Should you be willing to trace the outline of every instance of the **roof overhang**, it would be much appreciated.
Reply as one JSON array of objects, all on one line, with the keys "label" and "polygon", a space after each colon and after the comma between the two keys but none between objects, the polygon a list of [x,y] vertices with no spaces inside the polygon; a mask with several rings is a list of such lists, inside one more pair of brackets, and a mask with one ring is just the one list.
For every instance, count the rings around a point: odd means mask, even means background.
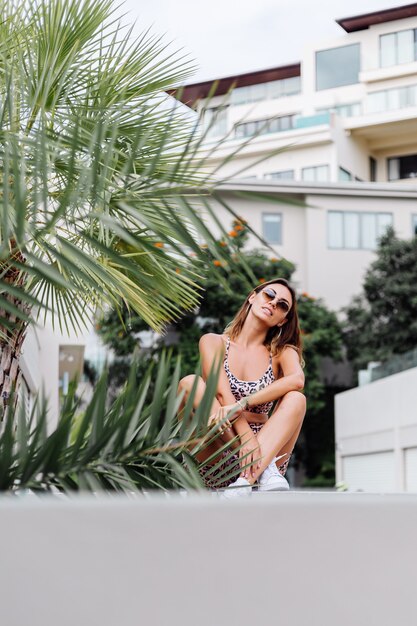
[{"label": "roof overhang", "polygon": [[417,185],[413,183],[409,185],[401,183],[375,183],[357,182],[333,183],[310,183],[294,181],[286,181],[285,183],[265,180],[255,181],[233,180],[220,184],[216,191],[221,192],[242,193],[249,192],[255,192],[267,195],[279,195],[291,197],[304,197],[308,195],[347,196],[395,198],[402,199],[417,199]]},{"label": "roof overhang", "polygon": [[172,96],[176,97],[182,102],[191,107],[195,105],[199,100],[212,96],[218,96],[227,94],[232,88],[239,87],[244,87],[293,77],[300,76],[301,72],[301,65],[299,63],[289,65],[225,77],[220,79],[190,84],[169,92]]},{"label": "roof overhang", "polygon": [[393,21],[417,16],[417,3],[416,3],[393,8],[341,19],[335,21],[346,31],[349,33],[367,29],[371,26]]}]

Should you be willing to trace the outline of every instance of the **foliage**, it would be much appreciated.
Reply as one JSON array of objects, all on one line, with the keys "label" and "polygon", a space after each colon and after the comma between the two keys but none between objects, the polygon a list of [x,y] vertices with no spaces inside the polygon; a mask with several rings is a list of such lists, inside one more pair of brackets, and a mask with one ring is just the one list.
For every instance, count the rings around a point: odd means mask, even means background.
[{"label": "foliage", "polygon": [[[31,321],[31,311],[51,311],[61,328],[78,327],[89,320],[95,308],[106,304],[118,308],[122,302],[157,331],[168,321],[178,319],[185,310],[193,310],[199,301],[198,279],[203,275],[206,258],[196,239],[205,241],[212,253],[225,260],[225,255],[200,216],[200,210],[211,211],[206,198],[215,192],[215,183],[208,174],[201,148],[204,139],[197,116],[191,116],[167,93],[190,76],[194,68],[189,61],[167,50],[161,39],[146,33],[135,40],[131,30],[118,23],[114,14],[118,7],[110,0],[3,0],[0,36],[0,157],[3,166],[0,176],[0,339],[7,343],[14,333],[14,320]],[[238,255],[228,261],[243,280],[248,280]]]},{"label": "foliage", "polygon": [[[177,388],[180,377],[180,362],[171,363],[171,357],[161,354],[157,368],[150,366],[138,385],[136,365],[132,365],[126,385],[111,404],[107,402],[107,372],[100,378],[91,401],[81,415],[74,385],[65,400],[57,428],[48,434],[47,429],[47,406],[39,398],[30,415],[25,414],[24,406],[8,410],[0,440],[0,491],[20,492],[29,489],[36,492],[107,491],[132,492],[145,489],[199,488],[203,487],[194,455],[203,449],[215,436],[214,430],[207,432],[207,415],[215,394],[218,371],[213,371],[208,378],[206,391],[198,409],[192,412],[193,391],[184,408],[182,421],[178,423],[177,414],[181,397],[177,397]],[[149,390],[152,378],[155,382],[153,392]]]},{"label": "foliage", "polygon": [[346,318],[344,329],[344,336],[349,358],[357,369],[364,368],[369,361],[385,361],[395,354],[401,354],[417,346],[417,237],[407,240],[399,239],[391,228],[381,239],[376,252],[376,259],[369,267],[365,275],[362,294],[354,298],[349,306],[345,308]]}]

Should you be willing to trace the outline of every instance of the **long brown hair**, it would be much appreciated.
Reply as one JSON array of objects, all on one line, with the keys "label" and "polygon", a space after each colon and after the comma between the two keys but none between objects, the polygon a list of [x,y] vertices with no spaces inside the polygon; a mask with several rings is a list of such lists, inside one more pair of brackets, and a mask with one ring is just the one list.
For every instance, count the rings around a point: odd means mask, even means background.
[{"label": "long brown hair", "polygon": [[264,344],[271,352],[273,356],[280,355],[285,346],[291,346],[297,351],[301,363],[303,364],[302,351],[302,342],[298,316],[296,296],[294,288],[283,278],[277,278],[261,284],[253,289],[250,293],[232,321],[225,328],[224,333],[229,336],[231,340],[235,340],[240,334],[246,319],[252,306],[249,300],[252,294],[257,294],[265,287],[272,284],[282,284],[290,291],[293,304],[287,315],[287,321],[280,327],[275,326],[269,329],[265,339]]}]

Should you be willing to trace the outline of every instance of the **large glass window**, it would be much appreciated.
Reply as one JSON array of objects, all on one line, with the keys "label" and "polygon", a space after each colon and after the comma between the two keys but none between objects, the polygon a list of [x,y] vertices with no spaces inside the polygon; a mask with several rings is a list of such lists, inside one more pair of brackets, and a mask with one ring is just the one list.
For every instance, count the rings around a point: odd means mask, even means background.
[{"label": "large glass window", "polygon": [[404,63],[412,62],[417,60],[417,28],[408,30],[391,33],[380,36],[380,67],[386,67]]},{"label": "large glass window", "polygon": [[376,213],[341,211],[329,211],[327,217],[328,247],[334,249],[363,249],[374,250],[377,246],[378,240],[393,223],[393,217],[391,213]]},{"label": "large glass window", "polygon": [[339,167],[338,173],[338,177],[339,181],[343,182],[344,181],[349,181],[353,180],[353,175],[347,170],[345,168]]},{"label": "large glass window", "polygon": [[388,158],[388,180],[397,180],[411,178],[417,178],[417,154],[413,154],[415,155],[410,155],[393,158]]},{"label": "large glass window", "polygon": [[294,128],[294,115],[283,116],[269,119],[257,120],[235,125],[235,136],[238,138],[248,137],[257,134],[262,135],[276,132],[280,132]]},{"label": "large glass window", "polygon": [[399,109],[417,105],[417,84],[408,86],[380,91],[369,94],[367,98],[367,110],[369,113],[380,112]]},{"label": "large glass window", "polygon": [[269,243],[278,245],[282,244],[282,215],[279,213],[262,213],[262,226],[263,238]]},{"label": "large glass window", "polygon": [[417,214],[413,214],[412,217],[412,231],[413,235],[417,236]]},{"label": "large glass window", "polygon": [[258,102],[264,100],[276,99],[300,93],[301,89],[301,81],[300,76],[292,77],[244,87],[238,87],[233,90],[231,94],[230,103],[234,105],[246,104]]},{"label": "large glass window", "polygon": [[341,117],[352,117],[361,115],[362,111],[361,103],[356,102],[354,103],[344,104],[321,108],[316,109],[318,113],[335,113]]},{"label": "large glass window", "polygon": [[316,52],[316,89],[321,90],[359,83],[360,59],[360,44],[351,44],[353,45],[344,46],[322,51]]},{"label": "large glass window", "polygon": [[264,178],[268,179],[277,180],[290,180],[294,179],[294,170],[284,170],[280,171],[266,173],[264,174]]},{"label": "large glass window", "polygon": [[309,182],[324,182],[329,181],[329,165],[321,165],[319,166],[307,167],[302,169],[302,180]]}]

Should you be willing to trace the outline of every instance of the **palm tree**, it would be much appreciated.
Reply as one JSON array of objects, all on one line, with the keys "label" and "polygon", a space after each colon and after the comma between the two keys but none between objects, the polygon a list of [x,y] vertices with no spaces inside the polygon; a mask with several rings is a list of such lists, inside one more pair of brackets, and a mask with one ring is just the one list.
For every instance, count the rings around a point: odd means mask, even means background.
[{"label": "palm tree", "polygon": [[[193,69],[188,59],[169,53],[161,39],[147,33],[137,39],[116,20],[112,0],[3,0],[0,30],[0,195],[0,395],[6,403],[19,377],[19,357],[28,324],[49,314],[61,330],[85,325],[98,306],[126,304],[156,330],[195,307],[199,298],[198,279],[204,271],[205,253],[201,241],[221,260],[225,254],[205,224],[200,210],[210,210],[207,198],[216,187],[207,172],[200,149],[203,137],[197,124],[168,93],[189,77]],[[229,265],[242,272],[241,261],[228,258]]]}]

